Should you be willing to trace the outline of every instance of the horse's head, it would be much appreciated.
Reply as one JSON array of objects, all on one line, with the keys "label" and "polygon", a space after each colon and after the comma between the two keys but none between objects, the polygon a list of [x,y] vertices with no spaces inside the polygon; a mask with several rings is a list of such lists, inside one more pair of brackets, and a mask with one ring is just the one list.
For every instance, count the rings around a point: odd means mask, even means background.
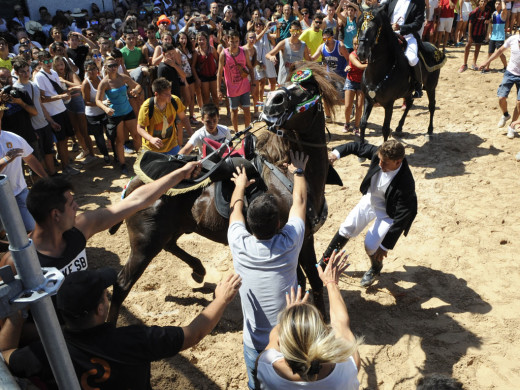
[{"label": "horse's head", "polygon": [[296,114],[304,111],[319,102],[320,94],[318,85],[310,68],[296,71],[291,78],[291,84],[287,86],[282,86],[277,90],[268,94],[265,106],[261,116],[261,120],[265,121],[270,128],[273,127],[277,128],[281,127]]},{"label": "horse's head", "polygon": [[358,39],[359,45],[356,52],[358,57],[361,62],[367,61],[370,57],[371,49],[378,44],[382,29],[385,21],[389,23],[386,16],[386,10],[383,5],[379,7],[370,9],[364,13],[362,25],[358,35]]},{"label": "horse's head", "polygon": [[294,129],[303,134],[309,128],[310,123],[299,123],[300,114],[306,113],[310,112],[316,108],[321,108],[319,114],[324,119],[321,100],[332,107],[337,101],[337,94],[333,84],[330,82],[330,78],[335,78],[334,74],[329,76],[323,68],[313,63],[303,61],[295,64],[296,66],[295,70],[291,77],[291,84],[280,88],[269,94],[260,119],[266,122],[272,132],[279,128]]}]

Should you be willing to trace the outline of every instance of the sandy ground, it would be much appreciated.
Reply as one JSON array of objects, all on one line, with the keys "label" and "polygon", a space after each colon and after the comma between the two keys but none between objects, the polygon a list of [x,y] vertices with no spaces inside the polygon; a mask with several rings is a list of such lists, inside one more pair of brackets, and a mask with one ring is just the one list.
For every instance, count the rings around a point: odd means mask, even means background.
[{"label": "sandy ground", "polygon": [[[519,276],[519,267],[515,260],[520,248],[518,214],[513,210],[518,199],[520,164],[513,158],[520,149],[519,139],[509,140],[497,125],[501,114],[497,105],[496,90],[503,75],[495,71],[485,75],[469,70],[461,74],[456,71],[462,63],[462,49],[449,49],[447,65],[441,70],[435,122],[435,136],[430,142],[424,136],[428,122],[427,99],[423,97],[411,112],[405,126],[408,160],[415,178],[420,210],[408,237],[402,237],[388,256],[379,282],[367,290],[359,286],[360,277],[369,265],[361,237],[351,240],[346,248],[351,254],[352,265],[340,284],[351,315],[353,332],[366,338],[361,350],[363,364],[359,376],[362,389],[411,389],[422,374],[436,372],[450,374],[462,381],[467,389],[517,389],[520,382],[518,329],[520,308],[515,282]],[[208,271],[205,285],[193,284],[188,266],[164,251],[155,258],[126,300],[119,324],[185,325],[210,302],[215,282],[233,269],[228,248],[193,235],[180,238],[180,245],[190,253],[201,258]],[[197,346],[174,357],[153,364],[153,387],[159,389],[246,389],[246,377],[242,353],[242,317],[238,296],[229,307],[217,328]],[[348,212],[360,199],[359,185],[369,165],[359,163],[355,157],[346,157],[335,164],[345,187],[327,186],[326,191],[330,217],[316,236],[316,249],[319,256]],[[83,174],[73,179],[77,188],[77,200],[84,210],[118,201],[125,179],[120,177],[117,171],[98,162]],[[102,232],[91,239],[87,252],[92,267],[107,265],[120,269],[128,257],[129,247],[126,229],[124,225],[114,237]],[[375,108],[367,132],[369,142],[379,145],[382,141],[380,130],[384,110]],[[343,113],[339,113],[337,125],[329,126],[333,135],[332,146],[353,140],[353,136],[341,134]],[[395,127],[400,114],[398,108],[391,125]],[[515,100],[513,93],[509,101],[511,107]],[[497,60],[492,67],[499,68],[501,64]]]}]

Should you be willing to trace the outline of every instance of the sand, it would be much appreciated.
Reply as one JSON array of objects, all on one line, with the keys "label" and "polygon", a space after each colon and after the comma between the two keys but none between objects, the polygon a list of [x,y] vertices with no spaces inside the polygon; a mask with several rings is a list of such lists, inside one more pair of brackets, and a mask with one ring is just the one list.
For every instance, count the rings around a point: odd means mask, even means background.
[{"label": "sand", "polygon": [[[520,268],[515,259],[520,249],[518,215],[514,205],[518,202],[520,164],[514,157],[520,149],[519,139],[510,140],[505,135],[506,128],[498,129],[497,123],[501,115],[495,93],[503,75],[495,71],[486,75],[470,70],[460,74],[456,71],[462,63],[462,49],[451,48],[439,82],[434,137],[428,141],[425,136],[428,121],[427,98],[420,99],[410,113],[404,129],[409,135],[402,138],[415,179],[419,205],[417,217],[408,236],[401,238],[386,260],[381,278],[373,287],[366,289],[359,287],[360,278],[369,265],[361,236],[350,241],[346,249],[351,254],[352,266],[342,278],[340,286],[349,310],[353,332],[366,338],[360,350],[363,362],[359,377],[362,389],[411,389],[421,375],[433,372],[447,373],[459,379],[467,389],[517,389],[520,383],[518,330],[520,307],[516,285]],[[228,248],[195,235],[186,235],[179,240],[181,247],[202,260],[209,272],[204,285],[197,285],[191,280],[189,268],[175,257],[163,251],[154,259],[125,302],[118,324],[185,325],[211,301],[215,283],[233,268]],[[174,357],[153,364],[152,385],[158,389],[246,389],[246,377],[242,352],[242,316],[238,296],[230,305],[216,329],[198,345]],[[336,166],[345,187],[327,186],[326,196],[329,207],[329,219],[316,235],[316,252],[320,255],[348,212],[360,200],[359,185],[369,166],[351,155],[337,162]],[[84,211],[119,201],[120,192],[128,179],[121,178],[116,170],[99,163],[73,179],[78,189],[76,198]],[[114,237],[104,232],[90,239],[87,252],[91,266],[108,265],[120,269],[128,256],[129,246],[126,228],[124,224]],[[367,132],[368,142],[378,145],[382,142],[380,129],[384,110],[375,107]],[[329,126],[333,136],[331,146],[354,140],[353,136],[341,134],[343,114],[339,112],[337,124]],[[397,107],[392,124],[394,129],[401,113]],[[515,100],[513,92],[508,100],[511,112]],[[491,68],[501,68],[498,60]],[[222,117],[222,123],[229,124],[229,119]]]}]

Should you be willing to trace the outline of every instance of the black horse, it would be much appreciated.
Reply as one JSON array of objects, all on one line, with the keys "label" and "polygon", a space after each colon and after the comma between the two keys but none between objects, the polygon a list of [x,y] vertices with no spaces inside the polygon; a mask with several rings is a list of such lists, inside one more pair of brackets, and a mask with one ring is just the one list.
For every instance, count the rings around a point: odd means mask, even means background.
[{"label": "black horse", "polygon": [[[281,223],[285,224],[292,201],[291,191],[286,186],[292,183],[292,177],[284,166],[289,160],[289,149],[302,151],[310,157],[305,173],[308,188],[308,198],[305,239],[299,257],[298,280],[301,286],[305,285],[304,271],[313,290],[315,302],[319,308],[323,308],[323,285],[317,273],[313,234],[324,223],[327,216],[327,209],[324,192],[329,166],[327,155],[323,103],[333,106],[336,99],[336,91],[328,79],[328,75],[317,64],[301,63],[295,71],[297,81],[271,94],[266,103],[262,117],[271,131],[260,134],[257,144],[257,151],[271,166],[263,168],[263,178],[269,192],[277,198],[280,209]],[[120,272],[114,290],[108,321],[116,322],[120,307],[132,287],[155,256],[164,249],[186,262],[192,269],[192,277],[199,283],[203,281],[206,271],[200,260],[190,255],[177,245],[178,238],[184,234],[196,233],[216,242],[227,244],[228,220],[220,215],[215,205],[216,185],[211,185],[174,196],[164,196],[153,205],[126,220],[129,235],[131,251],[128,260]],[[128,194],[144,183],[137,177],[127,187]],[[282,176],[273,173],[272,165],[278,166]]]},{"label": "black horse", "polygon": [[[369,61],[363,76],[362,89],[365,96],[364,111],[360,125],[361,141],[364,142],[365,131],[371,111],[375,103],[379,103],[385,110],[384,122],[382,129],[384,140],[387,140],[391,132],[390,125],[395,99],[404,98],[406,106],[395,132],[401,134],[405,119],[413,102],[414,85],[413,70],[409,65],[396,34],[392,29],[386,6],[381,6],[365,13],[363,25],[358,37],[359,45],[357,52],[360,61]],[[421,59],[421,64],[423,89],[426,90],[429,102],[428,107],[430,115],[427,137],[431,136],[433,132],[433,120],[435,109],[435,90],[439,80],[440,70],[445,61],[445,56],[429,43],[422,43],[423,47],[430,53],[434,53],[438,62],[430,73]]]}]

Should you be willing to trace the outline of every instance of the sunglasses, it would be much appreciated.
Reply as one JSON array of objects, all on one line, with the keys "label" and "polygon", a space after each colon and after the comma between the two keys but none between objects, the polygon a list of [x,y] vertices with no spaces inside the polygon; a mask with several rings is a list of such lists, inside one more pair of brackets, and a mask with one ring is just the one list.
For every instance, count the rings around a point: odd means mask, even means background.
[{"label": "sunglasses", "polygon": [[22,45],[28,44],[30,42],[27,40],[22,40],[24,41],[20,41],[18,42]]},{"label": "sunglasses", "polygon": [[28,49],[26,50],[22,50],[20,51],[22,54],[29,53],[32,51]]},{"label": "sunglasses", "polygon": [[327,41],[331,40],[332,37],[323,37],[323,39],[322,37],[323,41]]},{"label": "sunglasses", "polygon": [[100,58],[102,58],[101,54],[94,54],[92,57],[95,59]]},{"label": "sunglasses", "polygon": [[306,12],[303,12],[302,15],[307,15],[310,13]]},{"label": "sunglasses", "polygon": [[53,60],[52,59],[49,59],[41,61],[45,64],[49,64],[53,62]]},{"label": "sunglasses", "polygon": [[140,13],[139,11],[140,15],[145,15],[148,13],[145,11],[140,11]]},{"label": "sunglasses", "polygon": [[256,38],[256,36],[249,36],[248,39],[252,40]]},{"label": "sunglasses", "polygon": [[299,29],[290,29],[289,31],[292,33],[299,33],[303,30]]},{"label": "sunglasses", "polygon": [[162,25],[169,25],[169,23],[165,21],[159,23]]},{"label": "sunglasses", "polygon": [[99,69],[95,68],[90,68],[85,71],[89,72],[96,71]]},{"label": "sunglasses", "polygon": [[89,23],[92,25],[98,25],[99,22],[97,20],[93,20]]},{"label": "sunglasses", "polygon": [[117,63],[113,63],[114,64],[105,65],[108,67],[106,68],[114,69],[112,68],[117,68],[119,65]]},{"label": "sunglasses", "polygon": [[97,34],[93,33],[88,33],[85,35],[90,36],[94,36]]}]

